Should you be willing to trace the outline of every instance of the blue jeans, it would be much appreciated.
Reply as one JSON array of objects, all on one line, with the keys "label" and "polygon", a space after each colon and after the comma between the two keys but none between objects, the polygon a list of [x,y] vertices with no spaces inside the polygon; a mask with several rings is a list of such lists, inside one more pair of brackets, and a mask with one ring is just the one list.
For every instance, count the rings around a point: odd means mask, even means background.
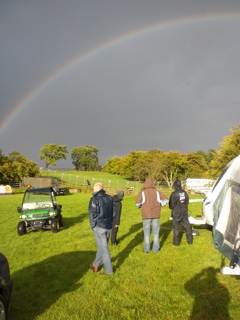
[{"label": "blue jeans", "polygon": [[105,273],[109,274],[113,273],[111,259],[108,246],[108,242],[111,234],[111,229],[105,229],[97,227],[96,226],[93,230],[94,235],[96,242],[98,250],[96,254],[95,260],[92,264],[96,267],[99,267],[103,261],[103,263]]},{"label": "blue jeans", "polygon": [[153,252],[159,252],[160,248],[159,241],[159,219],[157,218],[155,219],[143,219],[143,223],[144,239],[144,252],[148,253],[149,251],[150,253],[150,228],[152,224],[153,243]]}]

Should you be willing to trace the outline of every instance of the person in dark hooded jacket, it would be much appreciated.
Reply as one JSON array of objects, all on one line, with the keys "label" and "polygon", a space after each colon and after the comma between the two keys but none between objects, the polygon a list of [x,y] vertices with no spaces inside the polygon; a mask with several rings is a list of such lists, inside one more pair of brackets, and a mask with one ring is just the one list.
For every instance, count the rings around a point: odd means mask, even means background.
[{"label": "person in dark hooded jacket", "polygon": [[188,218],[188,211],[189,197],[186,191],[182,189],[181,182],[180,180],[176,180],[173,185],[175,191],[171,193],[169,203],[169,207],[172,211],[173,227],[173,245],[178,247],[180,243],[179,238],[179,229],[180,225],[182,225],[185,231],[188,244],[192,244],[193,242],[193,238],[190,224]]},{"label": "person in dark hooded jacket", "polygon": [[119,190],[116,195],[115,194],[112,198],[116,208],[116,215],[114,216],[112,228],[111,239],[111,245],[117,245],[118,243],[117,238],[118,228],[120,224],[120,220],[122,208],[122,204],[121,201],[122,201],[124,196],[124,192],[123,190]]}]

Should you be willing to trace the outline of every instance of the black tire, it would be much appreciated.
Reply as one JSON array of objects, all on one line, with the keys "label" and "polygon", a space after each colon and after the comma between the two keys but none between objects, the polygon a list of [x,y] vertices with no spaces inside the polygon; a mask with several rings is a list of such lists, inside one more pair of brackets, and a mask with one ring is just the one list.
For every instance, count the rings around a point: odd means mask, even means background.
[{"label": "black tire", "polygon": [[26,234],[26,226],[24,221],[20,221],[18,224],[17,231],[18,229],[18,235],[21,236],[25,234]]},{"label": "black tire", "polygon": [[57,233],[58,232],[60,228],[60,224],[58,219],[56,219],[52,221],[51,225],[51,229],[53,233]]},{"label": "black tire", "polygon": [[1,294],[0,297],[0,319],[3,320],[7,320],[8,318],[8,307],[7,303],[5,299]]},{"label": "black tire", "polygon": [[62,227],[63,227],[63,219],[61,213],[59,215],[59,226]]},{"label": "black tire", "polygon": [[199,236],[200,234],[198,230],[192,230],[192,235],[195,236]]}]

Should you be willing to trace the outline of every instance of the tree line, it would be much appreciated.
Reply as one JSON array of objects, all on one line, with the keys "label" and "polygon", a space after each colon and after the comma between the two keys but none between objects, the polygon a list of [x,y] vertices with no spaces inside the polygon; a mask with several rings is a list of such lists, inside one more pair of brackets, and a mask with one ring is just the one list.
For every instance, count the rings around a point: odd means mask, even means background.
[{"label": "tree line", "polygon": [[16,150],[8,154],[10,155],[4,155],[2,149],[0,149],[0,182],[4,184],[8,184],[13,182],[22,180],[23,177],[40,177],[40,173],[39,166],[36,162],[32,161],[30,161],[24,156],[18,152]]},{"label": "tree line", "polygon": [[138,180],[143,181],[148,177],[152,178],[155,181],[165,180],[170,187],[171,182],[177,179],[184,180],[188,178],[208,178],[216,179],[228,163],[234,158],[240,154],[240,123],[239,125],[230,129],[231,135],[224,137],[217,150],[211,149],[206,153],[204,151],[190,152],[183,154],[176,151],[164,152],[158,149],[146,151],[132,151],[124,157],[115,157],[112,159],[108,159],[102,169],[107,172],[122,175],[132,180]]},{"label": "tree line", "polygon": [[[165,180],[170,187],[170,182],[179,179],[184,180],[188,178],[211,178],[215,179],[221,172],[227,164],[227,163],[240,154],[240,124],[230,129],[231,135],[224,137],[217,150],[211,149],[206,153],[204,151],[190,152],[183,154],[177,151],[164,152],[158,149],[151,149],[147,151],[132,151],[123,157],[115,157],[107,160],[106,164],[102,168],[99,164],[99,150],[97,147],[88,145],[72,148],[71,153],[72,163],[75,170],[90,171],[102,171],[127,177],[128,179],[142,181],[149,177],[156,181]],[[5,156],[0,148],[0,179],[1,183],[9,183],[18,180],[22,180],[23,177],[36,177],[40,176],[40,172],[38,164],[29,160],[18,152],[14,151]],[[39,159],[44,160],[46,169],[50,165],[56,166],[58,160],[65,159],[68,152],[68,146],[55,144],[45,144],[40,151]]]}]

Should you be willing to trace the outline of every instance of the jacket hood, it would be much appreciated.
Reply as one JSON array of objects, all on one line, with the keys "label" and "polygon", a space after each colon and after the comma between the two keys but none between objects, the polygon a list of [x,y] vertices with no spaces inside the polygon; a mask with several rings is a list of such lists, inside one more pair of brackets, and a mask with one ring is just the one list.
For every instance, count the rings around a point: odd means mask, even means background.
[{"label": "jacket hood", "polygon": [[119,190],[117,193],[117,195],[120,201],[121,200],[122,200],[124,196],[124,191],[123,190]]},{"label": "jacket hood", "polygon": [[182,189],[181,181],[180,180],[176,180],[173,185],[173,188],[176,190],[178,190]]},{"label": "jacket hood", "polygon": [[147,179],[146,180],[142,189],[149,188],[155,188],[155,185],[153,181],[149,178]]},{"label": "jacket hood", "polygon": [[103,196],[104,196],[106,192],[104,192],[106,191],[102,189],[98,191],[93,193],[93,195],[102,197]]},{"label": "jacket hood", "polygon": [[116,201],[122,201],[124,196],[124,191],[123,190],[119,190],[116,195],[113,196],[113,200]]}]

